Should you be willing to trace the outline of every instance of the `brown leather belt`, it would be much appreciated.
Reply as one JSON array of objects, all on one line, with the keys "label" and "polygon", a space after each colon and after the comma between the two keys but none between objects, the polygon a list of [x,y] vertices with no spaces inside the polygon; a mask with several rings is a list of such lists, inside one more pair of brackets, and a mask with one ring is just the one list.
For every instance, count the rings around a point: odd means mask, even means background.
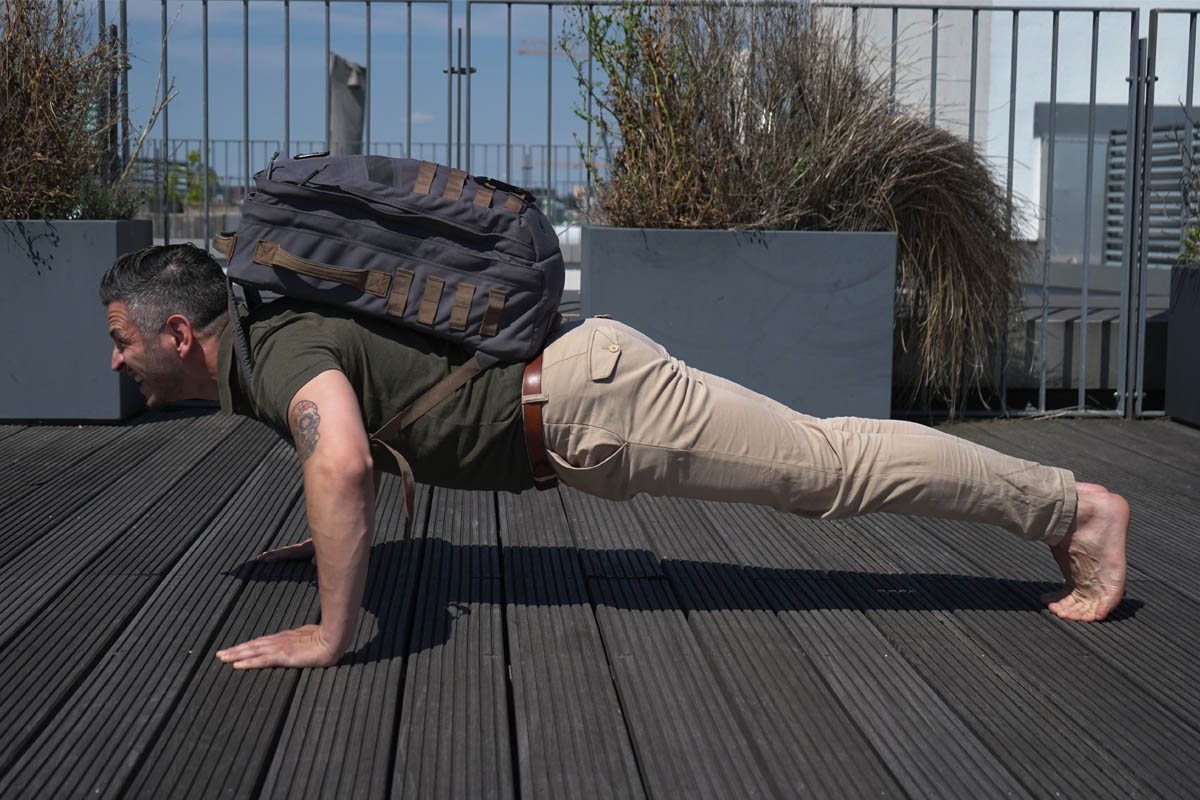
[{"label": "brown leather belt", "polygon": [[542,357],[540,353],[534,360],[528,363],[524,370],[522,388],[522,411],[527,451],[536,487],[542,490],[553,488],[558,482],[557,476],[551,465],[546,451],[542,415],[542,405],[546,400],[541,387],[541,375]]}]

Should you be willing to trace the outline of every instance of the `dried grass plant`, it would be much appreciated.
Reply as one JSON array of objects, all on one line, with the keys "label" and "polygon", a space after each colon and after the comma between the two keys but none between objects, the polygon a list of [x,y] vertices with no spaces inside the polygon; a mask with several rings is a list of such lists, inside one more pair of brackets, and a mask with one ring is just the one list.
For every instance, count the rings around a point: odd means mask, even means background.
[{"label": "dried grass plant", "polygon": [[155,97],[149,121],[136,143],[128,163],[115,164],[109,140],[119,121],[119,109],[111,96],[114,78],[127,65],[113,38],[96,36],[91,19],[78,0],[65,0],[60,4],[54,0],[0,0],[0,127],[5,139],[0,155],[0,219],[94,219],[130,217],[144,198],[131,185],[130,174],[146,132],[168,100]]},{"label": "dried grass plant", "polygon": [[[865,46],[854,47],[833,22],[791,4],[746,6],[721,3],[696,6],[632,5],[575,9],[564,43],[567,52],[587,48],[594,60],[596,80],[588,81],[586,61],[575,60],[579,82],[592,111],[578,111],[599,130],[599,139],[617,143],[605,175],[596,174],[597,198],[591,219],[616,226],[681,228],[896,231],[899,245],[896,341],[899,355],[912,351],[919,366],[911,397],[924,390],[946,402],[953,413],[963,403],[967,386],[980,390],[1017,300],[1022,246],[1009,234],[1017,228],[1002,187],[969,143],[894,104],[885,75],[872,72]],[[587,163],[595,163],[595,153],[584,153]]]},{"label": "dried grass plant", "polygon": [[[1181,131],[1177,141],[1184,170],[1181,186],[1182,202],[1184,217],[1181,235],[1180,252],[1177,259],[1180,264],[1200,267],[1200,164],[1195,160],[1196,147],[1194,135],[1191,142]],[[1189,124],[1194,128],[1198,123],[1189,118]],[[1183,130],[1191,133],[1186,126]]]}]

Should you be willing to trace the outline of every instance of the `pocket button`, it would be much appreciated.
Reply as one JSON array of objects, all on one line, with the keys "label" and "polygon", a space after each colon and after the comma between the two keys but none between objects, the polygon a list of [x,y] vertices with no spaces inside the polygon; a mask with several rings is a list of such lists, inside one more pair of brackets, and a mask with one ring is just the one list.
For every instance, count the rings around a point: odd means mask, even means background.
[{"label": "pocket button", "polygon": [[618,353],[620,349],[619,345],[615,344],[610,344],[608,348],[609,352]]}]

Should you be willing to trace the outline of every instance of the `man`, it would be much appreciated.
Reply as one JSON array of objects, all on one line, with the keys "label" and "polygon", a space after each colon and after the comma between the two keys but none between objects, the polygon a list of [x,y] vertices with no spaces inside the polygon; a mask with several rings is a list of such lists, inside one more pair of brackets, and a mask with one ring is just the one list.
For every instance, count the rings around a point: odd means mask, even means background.
[{"label": "man", "polygon": [[[593,319],[558,331],[534,365],[501,365],[486,371],[388,442],[411,462],[418,480],[451,487],[518,491],[534,486],[534,473],[550,472],[567,485],[604,497],[623,499],[642,492],[761,504],[794,513],[831,518],[881,511],[987,522],[1048,545],[1066,581],[1061,591],[1042,597],[1052,612],[1068,620],[1102,620],[1123,597],[1128,506],[1123,499],[1094,484],[1076,484],[1070,472],[1013,458],[913,423],[847,418],[822,420],[803,415],[729,381],[687,367],[641,333],[611,320]],[[258,638],[216,653],[236,668],[329,666],[338,662],[351,643],[364,590],[374,517],[374,465],[367,435],[467,357],[457,346],[388,323],[287,299],[268,304],[249,315],[249,340],[255,366],[252,391],[247,391],[236,365],[222,271],[206,253],[189,245],[149,248],[120,257],[103,277],[101,289],[114,345],[111,368],[134,377],[152,408],[183,399],[219,400],[223,410],[263,419],[292,437],[301,463],[311,540],[259,556],[268,560],[315,555],[320,578],[321,623]],[[541,387],[521,384],[540,362]],[[542,417],[526,427],[522,413],[533,405]]]}]

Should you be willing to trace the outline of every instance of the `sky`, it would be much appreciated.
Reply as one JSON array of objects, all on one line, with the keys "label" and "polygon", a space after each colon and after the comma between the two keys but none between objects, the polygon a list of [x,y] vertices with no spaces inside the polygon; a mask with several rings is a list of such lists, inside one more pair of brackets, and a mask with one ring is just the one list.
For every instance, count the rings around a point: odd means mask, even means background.
[{"label": "sky", "polygon": [[[473,3],[471,7],[471,59],[477,70],[472,79],[473,143],[504,144],[506,49],[512,52],[512,142],[543,146],[547,140],[547,5],[513,6],[511,47],[506,36],[506,5]],[[432,160],[444,160],[448,118],[457,142],[456,103],[447,108],[447,4],[414,2],[411,6],[411,122],[413,143],[437,142],[442,150],[424,152]],[[370,134],[373,142],[405,142],[408,117],[408,3],[375,1],[371,5],[371,83]],[[284,4],[279,0],[250,0],[249,6],[249,132],[251,140],[281,140],[284,133]],[[211,0],[208,4],[209,138],[242,140],[243,135],[243,3],[239,0]],[[292,0],[290,4],[290,137],[295,142],[324,140],[324,1]],[[169,138],[200,138],[203,134],[203,4],[198,0],[168,0],[168,75],[178,93],[168,108]],[[136,127],[143,127],[151,111],[159,78],[163,3],[153,0],[127,1],[128,47],[133,60],[130,76],[130,117]],[[574,138],[586,130],[574,113],[581,95],[570,60],[561,53],[551,58],[550,124],[557,161],[579,160]],[[367,65],[366,5],[362,2],[330,2],[330,50],[360,64]],[[454,40],[461,26],[466,42],[466,3],[450,4]],[[557,7],[550,22],[555,40],[560,38],[568,11]],[[502,177],[497,148],[490,156],[487,173]],[[118,19],[119,2],[108,0],[104,10],[110,24]],[[86,2],[93,15],[99,11],[96,2]],[[252,163],[270,157],[256,152]],[[521,49],[543,51],[539,54],[520,54]],[[483,172],[483,164],[472,164],[473,171]],[[157,124],[150,136],[162,136]]]},{"label": "sky", "polygon": [[[582,176],[577,140],[585,137],[585,125],[576,115],[582,96],[571,61],[562,53],[547,58],[547,38],[560,39],[572,13],[564,5],[549,12],[547,4],[516,1],[511,5],[511,38],[507,37],[507,4],[471,3],[470,50],[475,72],[471,82],[472,143],[494,145],[488,150],[476,147],[469,170],[533,186],[544,183],[541,152],[532,153],[538,165],[530,175],[516,163],[508,176],[499,151],[506,135],[506,56],[512,55],[511,141],[540,150],[547,143],[547,60],[552,72],[549,106],[550,140],[556,145],[553,180],[560,185],[572,170]],[[456,141],[455,104],[447,105],[447,11],[453,40],[461,27],[465,41],[468,9],[465,0],[411,3],[412,71],[408,70],[409,3],[377,0],[371,4],[371,78],[370,134],[374,151],[403,156],[411,78],[411,127],[416,156],[446,162],[447,120]],[[214,166],[223,176],[241,172],[237,146],[243,136],[243,0],[209,0],[209,139],[233,141],[214,147]],[[250,172],[262,168],[284,131],[284,3],[280,0],[249,0],[249,137],[273,141],[252,147]],[[321,149],[324,138],[324,41],[325,7],[323,0],[290,0],[290,134],[299,149]],[[1032,132],[1033,104],[1049,99],[1050,14],[1027,11],[1022,17],[1014,182],[1017,193],[1032,198],[1038,195],[1040,143]],[[179,93],[169,106],[169,137],[200,140],[203,128],[201,0],[165,0],[170,24],[168,74]],[[158,82],[163,4],[160,0],[127,0],[128,40],[133,62],[130,80],[131,119],[139,128],[149,116]],[[982,147],[1000,169],[1007,150],[1008,16],[995,11],[991,31],[990,71],[980,64],[991,90],[982,105],[991,120]],[[939,58],[939,123],[955,103],[965,106],[969,21],[968,12],[943,12]],[[1076,12],[1063,16],[1058,97],[1060,102],[1086,102],[1090,15]],[[1128,42],[1126,18],[1117,12],[1103,16],[1099,101],[1124,103]],[[1158,103],[1178,104],[1182,91],[1188,32],[1187,17],[1164,17]],[[360,64],[367,64],[366,4],[334,0],[330,4],[330,50]],[[921,31],[925,12],[905,12],[902,37],[918,79],[917,94],[926,93],[928,34]],[[1166,0],[1144,0],[1127,5],[1141,8],[1141,34],[1145,36],[1149,7],[1180,7]],[[1079,6],[1086,0],[1033,1],[1025,7]],[[108,21],[115,21],[121,4],[106,0]],[[94,16],[98,0],[82,0]],[[418,149],[421,143],[436,143],[436,149]],[[389,152],[382,143],[400,143]],[[886,19],[879,35],[888,37]]]}]

